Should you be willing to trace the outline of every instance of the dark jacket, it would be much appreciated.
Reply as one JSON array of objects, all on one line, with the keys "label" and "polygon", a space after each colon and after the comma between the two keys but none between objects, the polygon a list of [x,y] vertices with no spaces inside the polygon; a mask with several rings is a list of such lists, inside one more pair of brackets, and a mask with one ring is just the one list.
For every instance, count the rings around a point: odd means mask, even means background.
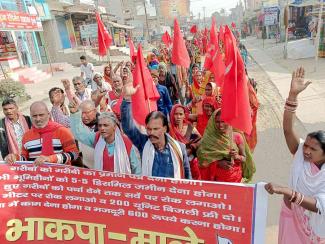
[{"label": "dark jacket", "polygon": [[[5,124],[5,118],[2,118],[0,122],[0,148],[1,154],[3,158],[4,159],[9,153],[8,143],[7,132]],[[29,116],[26,116],[24,115],[26,121],[29,128],[31,128],[31,120]]]},{"label": "dark jacket", "polygon": [[170,113],[173,105],[169,95],[168,89],[164,86],[159,84],[156,85],[158,91],[160,95],[160,97],[157,101],[157,109],[165,114],[165,116],[168,116]]},{"label": "dark jacket", "polygon": [[169,95],[171,99],[173,104],[175,104],[175,103],[179,98],[178,90],[176,82],[174,76],[168,71],[167,70],[165,81],[159,81],[159,84],[164,86],[168,89]]}]

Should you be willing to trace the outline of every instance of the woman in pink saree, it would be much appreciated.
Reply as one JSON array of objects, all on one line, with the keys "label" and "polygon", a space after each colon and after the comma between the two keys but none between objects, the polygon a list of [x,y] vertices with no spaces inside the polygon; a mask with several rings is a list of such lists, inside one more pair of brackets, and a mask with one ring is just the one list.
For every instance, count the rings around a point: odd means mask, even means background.
[{"label": "woman in pink saree", "polygon": [[308,134],[305,140],[299,139],[295,132],[293,127],[296,109],[298,105],[297,97],[311,82],[304,82],[304,68],[299,68],[293,73],[289,95],[286,101],[283,122],[283,127],[287,145],[290,151],[294,156],[290,179],[289,180],[289,187],[280,186],[273,183],[268,183],[264,188],[271,194],[279,194],[283,195],[283,200],[282,209],[280,214],[279,233],[278,244],[325,244],[325,130],[313,132]]}]

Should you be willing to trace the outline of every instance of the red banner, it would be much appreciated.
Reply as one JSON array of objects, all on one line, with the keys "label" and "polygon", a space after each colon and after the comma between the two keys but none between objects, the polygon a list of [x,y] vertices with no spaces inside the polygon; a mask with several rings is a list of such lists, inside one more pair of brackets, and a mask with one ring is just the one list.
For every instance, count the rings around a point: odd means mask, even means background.
[{"label": "red banner", "polygon": [[28,164],[10,166],[5,164],[0,164],[0,243],[27,243],[31,242],[54,243],[61,241],[69,243],[153,243],[175,243],[204,243],[233,244],[264,243],[264,232],[266,216],[266,212],[260,212],[258,218],[261,224],[255,224],[255,217],[261,205],[266,206],[265,202],[256,204],[261,194],[266,200],[266,196],[259,185],[225,184],[185,180],[181,181],[161,178],[149,178],[132,175],[120,175],[108,172],[60,166],[44,166],[38,167]]},{"label": "red banner", "polygon": [[0,10],[0,30],[14,30],[35,31],[43,31],[41,21],[39,17],[35,15],[31,15],[27,13],[21,12],[2,10]]}]

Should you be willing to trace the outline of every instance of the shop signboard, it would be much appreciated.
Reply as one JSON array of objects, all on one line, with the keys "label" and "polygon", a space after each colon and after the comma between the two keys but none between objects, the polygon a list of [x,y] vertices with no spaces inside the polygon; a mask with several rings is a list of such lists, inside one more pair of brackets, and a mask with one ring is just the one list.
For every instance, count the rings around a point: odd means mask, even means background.
[{"label": "shop signboard", "polygon": [[88,24],[86,25],[81,25],[80,28],[80,35],[82,42],[83,45],[86,46],[96,46],[98,34],[98,28],[97,24]]},{"label": "shop signboard", "polygon": [[128,24],[135,27],[134,28],[133,30],[132,28],[132,37],[134,41],[139,42],[143,41],[144,39],[144,25],[142,21],[134,20],[133,20],[128,23]]},{"label": "shop signboard", "polygon": [[31,15],[27,13],[14,11],[0,10],[0,30],[17,31],[42,31],[42,24],[40,18],[36,15]]},{"label": "shop signboard", "polygon": [[160,178],[120,174],[109,172],[58,165],[45,165],[36,167],[31,163],[25,163],[14,165],[0,164],[0,220],[0,243],[55,243],[59,242],[80,244],[85,243],[175,243],[218,244],[257,244],[264,243],[264,236],[266,223],[267,195],[263,183],[249,185]]},{"label": "shop signboard", "polygon": [[265,26],[276,25],[278,22],[278,7],[270,7],[268,8],[264,8],[264,24]]}]

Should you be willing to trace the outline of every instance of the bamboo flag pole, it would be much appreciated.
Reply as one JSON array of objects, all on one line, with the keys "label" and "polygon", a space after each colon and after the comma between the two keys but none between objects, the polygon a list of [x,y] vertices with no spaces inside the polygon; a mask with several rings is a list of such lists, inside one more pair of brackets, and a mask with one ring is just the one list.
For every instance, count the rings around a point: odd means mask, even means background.
[{"label": "bamboo flag pole", "polygon": [[[234,127],[230,126],[230,130],[229,134],[230,140],[230,152],[233,148],[233,128]],[[235,158],[231,157],[231,162],[230,160],[232,166],[233,164],[234,166],[234,159]]]}]

